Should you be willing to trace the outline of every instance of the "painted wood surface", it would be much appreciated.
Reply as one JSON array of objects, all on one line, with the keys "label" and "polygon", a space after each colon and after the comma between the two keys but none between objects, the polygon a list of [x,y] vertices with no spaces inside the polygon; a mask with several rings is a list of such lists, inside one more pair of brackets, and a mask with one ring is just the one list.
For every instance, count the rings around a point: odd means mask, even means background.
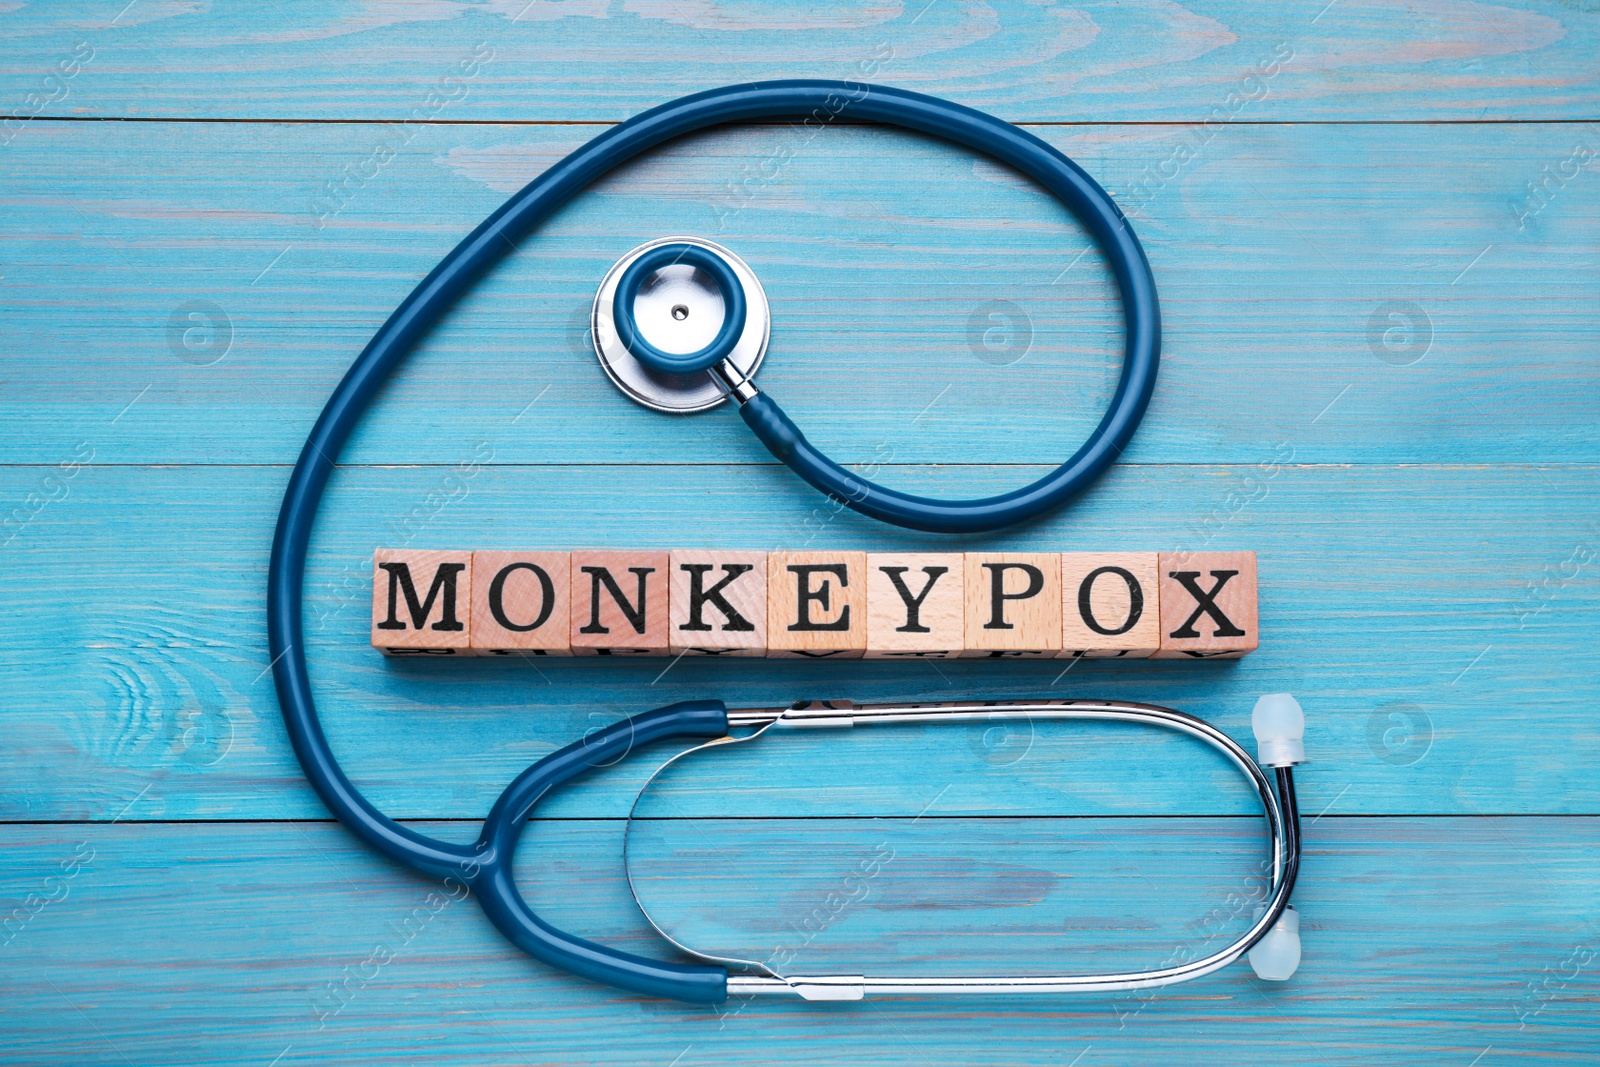
[{"label": "painted wood surface", "polygon": [[[1248,740],[1250,709],[1260,692],[1295,691],[1308,710],[1315,763],[1303,781],[1307,809],[1354,813],[1600,813],[1600,783],[1571,753],[1596,744],[1596,680],[1588,670],[1600,607],[1591,564],[1579,566],[1572,553],[1593,542],[1594,468],[1283,466],[1274,477],[1254,467],[1122,466],[1076,507],[1017,533],[953,541],[977,548],[1247,547],[1260,555],[1262,648],[1240,663],[859,663],[844,669],[788,662],[388,662],[368,646],[371,550],[380,544],[455,545],[494,535],[509,544],[744,547],[922,548],[953,544],[834,511],[782,467],[512,467],[342,468],[321,515],[307,580],[307,651],[328,731],[355,778],[395,815],[477,817],[521,767],[593,726],[670,701],[711,696],[758,707],[804,698],[935,699],[975,694],[1116,696],[1182,706]],[[268,538],[286,473],[282,468],[90,466],[7,546],[19,611],[0,620],[11,742],[28,770],[0,792],[8,819],[112,818],[146,787],[130,818],[305,818],[319,814],[281,733],[262,626]],[[951,798],[966,812],[1253,811],[1228,770],[1186,754],[1156,768],[1140,763],[1144,742],[1112,731],[1095,751],[1106,759],[1078,760],[1080,730],[1044,729],[1020,764],[1014,735],[913,730],[909,751],[860,740],[883,765],[866,776],[830,774],[826,746],[747,770],[709,771],[691,802],[699,814],[740,812],[757,795],[776,812],[913,814],[926,803],[928,778],[963,781]],[[1041,474],[1035,467],[894,468],[884,478],[921,492],[970,493],[1002,476],[1009,485]],[[562,813],[621,814],[628,798],[622,785],[579,790],[558,801]],[[0,471],[12,497],[38,484],[37,467]]]},{"label": "painted wood surface", "polygon": [[[0,564],[11,603],[0,619],[6,774],[0,775],[0,1063],[843,1063],[1590,1064],[1596,1060],[1596,673],[1600,245],[1598,16],[1581,0],[1140,4],[552,2],[278,3],[254,8],[117,0],[83,6],[25,4],[0,14]],[[1257,694],[1294,691],[1308,710],[1303,969],[1285,986],[1257,982],[1245,966],[1146,998],[743,1006],[723,1015],[620,994],[561,975],[512,951],[476,910],[381,862],[325,817],[288,750],[271,687],[263,627],[265,558],[287,469],[329,390],[392,307],[475,222],[560,156],[640,109],[717,83],[794,76],[859,77],[940,94],[1029,125],[1110,189],[1146,245],[1160,285],[1165,335],[1162,377],[1147,423],[1112,474],[1067,512],[1001,536],[943,539],[890,530],[835,509],[770,460],[730,413],[667,419],[622,402],[596,369],[584,333],[594,284],[622,251],[665,232],[698,232],[735,247],[759,272],[775,311],[773,349],[760,381],[831,454],[894,486],[953,496],[1024,483],[1067,455],[1098,418],[1119,368],[1118,300],[1079,227],[1017,175],[929,140],[860,127],[727,129],[667,147],[607,178],[503,262],[397,374],[342,459],[313,542],[307,589],[309,659],[327,731],[353,777],[384,810],[459,841],[521,768],[585,731],[670,700],[1090,695],[1162,702],[1201,714],[1245,742]],[[633,844],[641,894],[658,921],[709,947],[913,969],[1148,965],[1240,926],[1261,833],[1246,785],[1207,749],[1150,731],[1037,723],[791,736],[679,764],[647,798]],[[1001,551],[1255,549],[1261,558],[1262,648],[1240,663],[729,662],[389,663],[366,646],[371,549],[491,544],[503,546]],[[520,885],[551,920],[634,951],[664,956],[621,878],[622,815],[664,750],[643,753],[544,803],[520,856]],[[793,929],[864,856],[887,856],[866,892],[796,947]],[[399,957],[369,976],[363,962],[388,938]]]},{"label": "painted wood surface", "polygon": [[[1331,1064],[1593,1063],[1596,931],[1582,916],[1600,871],[1593,818],[1326,818],[1311,823],[1300,901],[1306,959],[1291,985],[1267,986],[1239,965],[1200,983],[1140,996],[978,1000],[907,999],[822,1007],[775,1001],[736,1002],[722,1012],[624,995],[563,975],[510,949],[471,902],[432,897],[434,886],[387,865],[329,822],[6,827],[4,892],[55,894],[0,950],[7,1035],[0,1057],[11,1063],[192,1064],[383,1062],[430,1064],[862,1064],[1197,1064],[1278,1066],[1290,1057]],[[968,820],[927,817],[920,820],[673,823],[680,832],[651,851],[646,895],[661,919],[695,928],[734,922],[769,946],[792,936],[793,915],[826,899],[810,895],[886,844],[893,857],[802,952],[903,966],[1043,968],[1082,960],[1138,967],[1220,938],[1238,926],[1255,826],[1242,820]],[[635,952],[660,954],[660,942],[634,910],[619,868],[620,821],[536,821],[519,856],[519,880],[532,906],[557,925]],[[740,850],[742,876],[729,880],[707,872],[696,826]],[[420,827],[456,839],[471,837],[470,824]],[[368,965],[380,945],[396,958]],[[56,883],[64,859],[78,872]]]},{"label": "painted wood surface", "polygon": [[[735,248],[759,272],[775,312],[772,352],[760,380],[813,439],[846,462],[1061,462],[1093,427],[1113,390],[1121,356],[1117,297],[1098,256],[1064,212],[1022,179],[955,149],[887,131],[838,127],[802,143],[789,131],[765,127],[717,133],[652,154],[573,203],[478,287],[398,374],[343,458],[364,463],[452,462],[489,438],[496,462],[762,462],[770,459],[731,412],[678,420],[618,402],[585,340],[595,285],[618,255],[661,232],[704,233]],[[1230,125],[1180,167],[1173,153],[1195,147],[1193,127],[1125,126],[1041,130],[1117,194],[1148,251],[1161,287],[1164,365],[1149,419],[1127,453],[1129,462],[1265,462],[1287,441],[1299,461],[1552,463],[1600,461],[1592,310],[1600,301],[1600,163],[1586,169],[1518,227],[1529,183],[1584,144],[1600,155],[1600,127],[1566,123],[1420,126]],[[0,219],[7,312],[1,460],[57,464],[85,441],[105,463],[280,463],[295,454],[333,384],[392,309],[444,253],[517,188],[603,127],[426,127],[370,178],[349,184],[330,215],[324,186],[363,164],[386,135],[367,126],[180,123],[37,123],[0,153]],[[742,184],[783,152],[774,180]]]},{"label": "painted wood surface", "polygon": [[[674,97],[719,84],[790,77],[870,78],[949,97],[1017,121],[1201,121],[1215,109],[1260,91],[1247,78],[1277,53],[1294,56],[1253,115],[1278,122],[1329,118],[1450,120],[1592,118],[1600,89],[1593,10],[1582,0],[1442,0],[1396,7],[1377,0],[1297,0],[1273,5],[1231,0],[1129,5],[859,0],[838,4],[784,4],[778,12],[753,0],[627,0],[490,0],[486,2],[355,0],[324,4],[293,0],[249,11],[146,0],[95,0],[87,5],[30,5],[6,13],[0,79],[7,102],[20,113],[106,117],[614,121]],[[56,84],[46,78],[81,45],[93,51],[79,73]],[[476,73],[463,76],[461,63],[481,54],[490,57]]]}]

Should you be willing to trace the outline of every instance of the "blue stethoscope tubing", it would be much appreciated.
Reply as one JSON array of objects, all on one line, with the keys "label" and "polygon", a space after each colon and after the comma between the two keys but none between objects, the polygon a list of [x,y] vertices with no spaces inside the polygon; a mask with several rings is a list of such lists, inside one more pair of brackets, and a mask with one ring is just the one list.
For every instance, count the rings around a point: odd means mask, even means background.
[{"label": "blue stethoscope tubing", "polygon": [[331,812],[364,842],[404,866],[435,878],[455,878],[470,886],[489,918],[513,943],[553,966],[634,992],[712,1004],[726,997],[727,971],[721,966],[664,962],[617,951],[556,930],[532,912],[515,886],[511,861],[524,824],[537,801],[558,784],[660,739],[719,737],[728,731],[727,708],[716,699],[679,703],[625,719],[541,759],[516,778],[493,805],[477,841],[465,846],[434,840],[379,813],[345,776],[319,724],[304,655],[302,591],[308,541],[334,461],[382,384],[429,329],[483,273],[568,200],[613,168],[656,145],[711,126],[746,121],[808,118],[859,120],[900,126],[965,145],[1013,166],[1041,183],[1072,210],[1105,253],[1121,290],[1126,322],[1126,351],[1122,375],[1109,409],[1090,439],[1060,468],[1031,486],[983,500],[939,501],[882,488],[836,465],[809,444],[774,402],[761,393],[740,410],[764,445],[813,485],[862,513],[901,526],[940,532],[980,532],[1019,523],[1062,503],[1092,481],[1125,448],[1149,401],[1157,373],[1160,327],[1154,280],[1142,249],[1117,206],[1090,177],[1058,151],[1022,129],[969,108],[904,90],[848,82],[799,80],[736,85],[683,97],[615,126],[552,166],[487,218],[427,275],[386,320],[337,386],[313,428],[290,475],[275,531],[268,581],[268,635],[274,678],[289,739],[311,785]]}]

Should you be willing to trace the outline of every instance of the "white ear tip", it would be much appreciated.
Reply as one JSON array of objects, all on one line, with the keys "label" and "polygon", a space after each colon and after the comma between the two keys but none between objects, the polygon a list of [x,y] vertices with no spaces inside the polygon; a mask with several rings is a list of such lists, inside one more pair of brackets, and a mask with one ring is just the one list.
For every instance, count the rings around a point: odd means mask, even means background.
[{"label": "white ear tip", "polygon": [[1265,767],[1291,766],[1305,761],[1303,740],[1304,730],[1304,713],[1298,701],[1288,692],[1262,695],[1255,705],[1252,716],[1252,728],[1258,743],[1258,762]]},{"label": "white ear tip", "polygon": [[1298,912],[1290,906],[1261,940],[1249,950],[1248,957],[1251,966],[1259,978],[1269,981],[1286,981],[1297,971],[1301,958]]}]

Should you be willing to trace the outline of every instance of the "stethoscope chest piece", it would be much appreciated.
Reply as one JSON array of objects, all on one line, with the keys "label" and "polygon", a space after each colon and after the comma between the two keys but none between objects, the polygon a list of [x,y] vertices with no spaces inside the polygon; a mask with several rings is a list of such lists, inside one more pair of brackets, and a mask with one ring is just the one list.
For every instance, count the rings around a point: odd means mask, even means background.
[{"label": "stethoscope chest piece", "polygon": [[[603,371],[628,398],[655,411],[690,414],[714,408],[728,397],[702,364],[726,361],[746,379],[753,377],[767,350],[770,332],[769,308],[763,288],[751,268],[732,251],[699,237],[675,236],[654,240],[629,251],[607,272],[596,293],[591,322],[593,344]],[[686,368],[682,374],[658,369],[677,365]]]}]

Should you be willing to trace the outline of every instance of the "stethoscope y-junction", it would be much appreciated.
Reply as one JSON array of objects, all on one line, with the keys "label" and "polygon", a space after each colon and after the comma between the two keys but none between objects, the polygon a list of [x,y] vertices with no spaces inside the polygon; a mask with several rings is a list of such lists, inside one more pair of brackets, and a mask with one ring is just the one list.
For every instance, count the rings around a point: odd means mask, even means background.
[{"label": "stethoscope y-junction", "polygon": [[[1155,286],[1147,260],[1127,221],[1101,186],[1058,151],[1022,129],[967,107],[892,88],[833,81],[783,81],[730,86],[676,100],[616,126],[554,165],[490,216],[444,259],[392,313],[338,385],[314,427],[289,478],[272,549],[268,596],[269,651],[287,732],[308,779],[330,811],[371,847],[419,873],[468,883],[490,920],[516,945],[554,966],[629,990],[695,1002],[719,1002],[729,995],[779,993],[829,1001],[892,994],[1117,991],[1165,986],[1215,972],[1248,952],[1262,977],[1287,978],[1299,961],[1298,920],[1289,903],[1301,855],[1292,765],[1303,760],[1300,707],[1285,695],[1263,697],[1255,712],[1260,762],[1203,720],[1166,708],[1106,700],[864,705],[802,703],[780,708],[729,709],[716,699],[680,703],[624,719],[538,761],[513,780],[492,807],[477,841],[462,846],[429,838],[382,815],[352,784],[333,755],[317,717],[303,650],[302,590],[307,544],[333,464],[375,394],[416,343],[481,275],[568,200],[610,170],[655,145],[725,123],[786,119],[885,123],[948,140],[994,157],[1033,178],[1071,210],[1105,254],[1122,296],[1126,348],[1120,380],[1102,421],[1070,460],[1031,485],[984,499],[947,501],[898,492],[845,469],[817,450],[753,380],[770,337],[768,303],[751,268],[730,251],[701,238],[668,237],[628,252],[602,282],[593,313],[594,344],[606,373],[631,398],[663,411],[698,412],[732,398],[761,443],[811,485],[862,514],[910,529],[951,533],[991,531],[1037,517],[1079,493],[1114,461],[1131,439],[1154,389],[1161,340]],[[512,878],[512,857],[534,806],[557,785],[665,739],[697,739],[700,749],[763,737],[792,728],[1011,718],[1125,721],[1177,731],[1213,746],[1249,779],[1264,808],[1269,835],[1270,888],[1247,931],[1216,953],[1180,965],[1116,974],[970,977],[779,974],[762,964],[695,953],[704,963],[670,963],[617,951],[555,929],[530,910]]]}]

